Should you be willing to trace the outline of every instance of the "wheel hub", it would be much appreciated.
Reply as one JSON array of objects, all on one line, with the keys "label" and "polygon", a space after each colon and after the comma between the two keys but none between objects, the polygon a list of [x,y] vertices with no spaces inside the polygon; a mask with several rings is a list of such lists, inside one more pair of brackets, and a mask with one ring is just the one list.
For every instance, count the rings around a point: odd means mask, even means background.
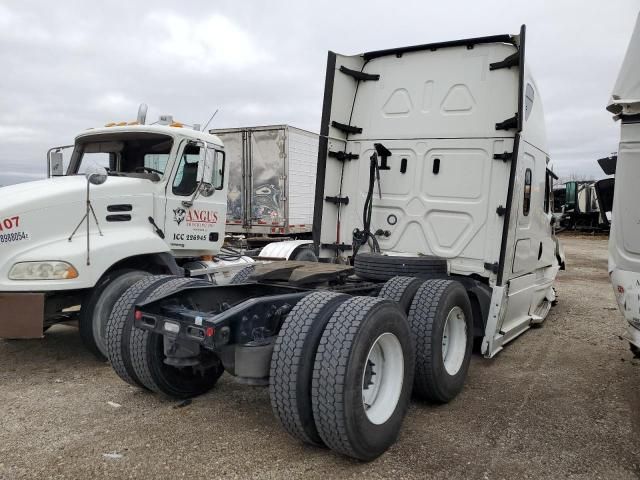
[{"label": "wheel hub", "polygon": [[378,425],[387,421],[395,410],[402,391],[404,372],[404,359],[402,347],[397,337],[391,333],[384,333],[375,340],[369,351],[362,377],[362,401],[366,416],[373,423]]},{"label": "wheel hub", "polygon": [[364,377],[363,384],[363,388],[366,390],[371,386],[373,385],[372,377],[376,374],[374,369],[375,365],[371,360],[367,360],[367,364],[366,364]]},{"label": "wheel hub", "polygon": [[467,346],[467,333],[466,318],[464,312],[460,307],[455,306],[448,313],[443,330],[442,343],[442,356],[445,369],[449,375],[456,375],[462,366],[465,357]]}]

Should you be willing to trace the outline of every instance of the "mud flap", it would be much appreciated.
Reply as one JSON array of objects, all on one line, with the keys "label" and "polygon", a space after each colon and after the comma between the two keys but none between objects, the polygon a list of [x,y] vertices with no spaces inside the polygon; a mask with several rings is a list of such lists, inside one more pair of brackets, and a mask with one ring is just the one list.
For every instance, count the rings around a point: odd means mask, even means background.
[{"label": "mud flap", "polygon": [[45,294],[41,293],[0,293],[0,338],[15,339],[43,338]]}]

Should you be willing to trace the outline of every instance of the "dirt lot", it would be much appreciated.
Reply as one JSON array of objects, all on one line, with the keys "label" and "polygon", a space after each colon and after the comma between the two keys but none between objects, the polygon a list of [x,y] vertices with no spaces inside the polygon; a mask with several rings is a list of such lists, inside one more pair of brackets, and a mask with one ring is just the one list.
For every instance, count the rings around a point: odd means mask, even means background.
[{"label": "dirt lot", "polygon": [[303,446],[286,435],[272,416],[267,389],[239,386],[226,376],[211,393],[180,409],[173,403],[127,386],[106,365],[97,362],[81,345],[75,328],[55,326],[43,341],[0,341],[0,478],[248,478],[534,478],[640,478],[640,361],[633,360],[626,343],[619,338],[624,328],[606,275],[606,240],[601,237],[563,237],[570,268],[558,278],[559,302],[542,328],[530,330],[491,361],[474,357],[465,391],[451,404],[439,407],[413,402],[399,441],[386,455],[369,464],[362,464],[321,449]]}]

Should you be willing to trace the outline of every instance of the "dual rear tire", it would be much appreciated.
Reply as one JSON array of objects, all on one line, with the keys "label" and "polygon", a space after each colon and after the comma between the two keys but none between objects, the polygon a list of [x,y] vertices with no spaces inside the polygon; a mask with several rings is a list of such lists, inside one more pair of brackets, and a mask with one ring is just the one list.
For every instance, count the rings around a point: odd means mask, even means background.
[{"label": "dual rear tire", "polygon": [[221,361],[215,354],[201,350],[198,367],[175,367],[165,363],[164,339],[161,335],[134,327],[134,315],[135,305],[144,301],[152,301],[177,291],[182,288],[205,285],[210,283],[199,279],[164,276],[149,276],[139,281],[126,290],[116,303],[108,321],[106,334],[108,358],[116,373],[125,381],[132,385],[174,398],[188,398],[205,393],[214,386],[224,371]]},{"label": "dual rear tire", "polygon": [[408,406],[411,393],[414,353],[405,313],[393,302],[381,298],[358,297],[326,292],[315,292],[301,300],[287,317],[277,339],[271,364],[270,396],[274,412],[282,425],[291,435],[307,443],[328,447],[343,454],[362,460],[372,460],[387,450],[397,437]]},{"label": "dual rear tire", "polygon": [[378,457],[394,443],[399,433],[412,392],[419,398],[437,403],[449,402],[461,391],[468,369],[472,345],[471,308],[466,291],[460,283],[449,280],[422,280],[411,277],[395,277],[384,285],[378,297],[354,297],[330,292],[315,292],[302,299],[288,315],[277,338],[271,363],[270,395],[274,413],[282,425],[292,436],[306,443],[328,447],[343,454],[365,461]]}]

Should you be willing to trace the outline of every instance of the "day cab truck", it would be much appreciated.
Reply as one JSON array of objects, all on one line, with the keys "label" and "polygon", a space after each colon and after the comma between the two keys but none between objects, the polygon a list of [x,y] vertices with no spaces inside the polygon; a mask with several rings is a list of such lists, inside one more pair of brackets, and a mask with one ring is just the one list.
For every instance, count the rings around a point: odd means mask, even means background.
[{"label": "day cab truck", "polygon": [[[187,271],[221,283],[230,280],[237,270],[254,260],[224,247],[228,180],[225,149],[220,137],[188,127],[165,116],[158,124],[146,125],[146,106],[142,105],[136,122],[109,123],[105,127],[89,129],[77,136],[67,165],[63,164],[62,147],[51,149],[48,154],[48,169],[51,178],[0,188],[0,338],[39,338],[47,328],[56,323],[77,320],[84,344],[98,357],[105,359],[107,354],[104,337],[107,320],[116,300],[134,283],[144,277],[161,274],[182,275]],[[277,248],[262,244],[268,257],[314,259],[309,240],[279,242]],[[279,217],[274,221],[285,222],[286,218]]]},{"label": "day cab truck", "polygon": [[285,430],[298,439],[368,462],[385,452],[398,436],[411,396],[434,403],[449,403],[463,389],[474,344],[484,357],[494,357],[507,343],[546,318],[557,298],[552,284],[565,259],[552,227],[553,171],[547,148],[541,95],[525,60],[525,26],[517,35],[500,35],[391,49],[350,56],[328,53],[316,178],[313,231],[318,263],[281,261],[245,268],[230,285],[208,285],[197,279],[161,276],[145,278],[132,285],[117,301],[106,326],[108,356],[116,373],[130,384],[174,398],[192,397],[210,390],[225,371],[247,385],[268,385],[273,411]]},{"label": "day cab truck", "polygon": [[599,194],[608,200],[612,215],[609,242],[609,274],[618,306],[626,321],[626,337],[635,356],[640,357],[640,216],[638,186],[640,179],[640,14],[639,16],[607,108],[621,124],[620,142],[617,155],[598,160],[606,174],[615,174],[615,179],[606,179],[599,182]]}]

